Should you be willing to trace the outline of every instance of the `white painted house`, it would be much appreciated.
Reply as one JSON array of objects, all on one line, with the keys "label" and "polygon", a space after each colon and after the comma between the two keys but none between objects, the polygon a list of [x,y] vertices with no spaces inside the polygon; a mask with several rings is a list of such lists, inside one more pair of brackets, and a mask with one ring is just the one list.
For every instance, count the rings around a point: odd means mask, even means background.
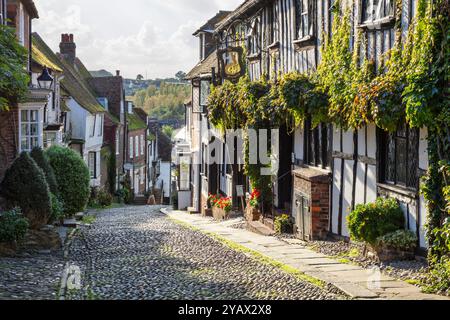
[{"label": "white painted house", "polygon": [[99,103],[93,91],[86,80],[90,75],[80,60],[76,56],[76,46],[73,40],[73,35],[63,34],[60,46],[60,52],[59,56],[64,75],[61,85],[64,92],[64,98],[66,106],[70,109],[66,127],[69,144],[70,147],[78,152],[85,161],[89,169],[91,177],[91,187],[101,187],[101,151],[103,144],[105,108]]}]

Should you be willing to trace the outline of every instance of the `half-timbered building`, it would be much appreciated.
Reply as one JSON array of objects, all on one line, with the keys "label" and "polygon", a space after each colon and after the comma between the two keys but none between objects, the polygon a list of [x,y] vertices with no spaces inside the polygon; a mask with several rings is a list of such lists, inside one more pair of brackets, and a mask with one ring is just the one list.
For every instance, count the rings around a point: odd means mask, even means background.
[{"label": "half-timbered building", "polygon": [[[419,178],[428,167],[427,129],[416,130],[400,126],[397,132],[390,134],[370,124],[356,131],[345,131],[333,125],[325,123],[313,128],[311,121],[307,120],[292,133],[281,130],[280,169],[274,185],[274,204],[277,208],[290,211],[296,222],[297,234],[304,239],[319,239],[331,234],[342,237],[350,237],[346,218],[356,205],[375,201],[377,197],[394,197],[400,202],[405,214],[408,229],[417,233],[421,248],[427,247],[424,229],[426,214],[425,202],[419,191]],[[310,73],[316,70],[321,60],[321,49],[326,36],[332,36],[332,20],[341,18],[334,15],[335,0],[247,0],[216,27],[218,45],[219,73],[221,80],[226,79],[235,64],[239,63],[239,48],[245,47],[245,68],[251,80],[258,80],[264,75],[272,79],[280,74],[292,71]],[[365,39],[361,54],[375,61],[378,67],[382,55],[393,47],[395,38],[395,25],[401,24],[402,40],[406,38],[411,21],[417,10],[417,0],[394,1],[390,0],[350,0],[340,2],[351,10],[352,35],[361,31]]]}]

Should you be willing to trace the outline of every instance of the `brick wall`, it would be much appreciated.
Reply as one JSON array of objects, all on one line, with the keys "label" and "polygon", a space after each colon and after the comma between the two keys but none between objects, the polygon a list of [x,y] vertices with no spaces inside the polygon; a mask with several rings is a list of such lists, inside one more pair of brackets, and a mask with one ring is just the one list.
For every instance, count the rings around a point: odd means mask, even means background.
[{"label": "brick wall", "polygon": [[302,168],[294,171],[294,194],[301,194],[309,197],[310,204],[312,237],[313,240],[325,239],[329,231],[330,199],[330,174],[322,171],[311,168]]},{"label": "brick wall", "polygon": [[5,171],[7,170],[17,156],[18,152],[18,130],[19,126],[18,121],[18,107],[13,107],[8,111],[0,111],[0,181],[3,179]]}]

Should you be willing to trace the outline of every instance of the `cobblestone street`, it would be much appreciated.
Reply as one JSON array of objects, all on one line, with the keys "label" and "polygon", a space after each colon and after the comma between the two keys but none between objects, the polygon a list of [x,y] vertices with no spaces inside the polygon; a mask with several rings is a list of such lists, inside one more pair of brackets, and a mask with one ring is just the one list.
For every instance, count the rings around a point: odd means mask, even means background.
[{"label": "cobblestone street", "polygon": [[18,257],[10,258],[0,257],[0,300],[51,300],[58,299],[58,291],[60,287],[60,280],[64,265],[62,252],[49,254],[23,254]]},{"label": "cobblestone street", "polygon": [[158,207],[126,207],[126,208],[107,210],[100,213],[92,226],[81,229],[70,247],[69,256],[71,265],[80,267],[82,274],[82,290],[68,290],[66,299],[293,299],[337,299],[341,297],[268,264],[231,249],[201,233],[179,225],[160,213]]}]

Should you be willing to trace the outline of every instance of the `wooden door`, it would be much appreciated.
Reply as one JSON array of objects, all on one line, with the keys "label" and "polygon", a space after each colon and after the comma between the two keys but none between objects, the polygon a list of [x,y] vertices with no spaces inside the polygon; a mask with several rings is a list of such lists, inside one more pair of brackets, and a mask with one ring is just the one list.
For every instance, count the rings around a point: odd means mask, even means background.
[{"label": "wooden door", "polygon": [[312,240],[312,217],[310,209],[310,201],[308,197],[304,195],[298,194],[296,196],[296,225],[297,229],[298,237],[303,240],[308,241]]}]

